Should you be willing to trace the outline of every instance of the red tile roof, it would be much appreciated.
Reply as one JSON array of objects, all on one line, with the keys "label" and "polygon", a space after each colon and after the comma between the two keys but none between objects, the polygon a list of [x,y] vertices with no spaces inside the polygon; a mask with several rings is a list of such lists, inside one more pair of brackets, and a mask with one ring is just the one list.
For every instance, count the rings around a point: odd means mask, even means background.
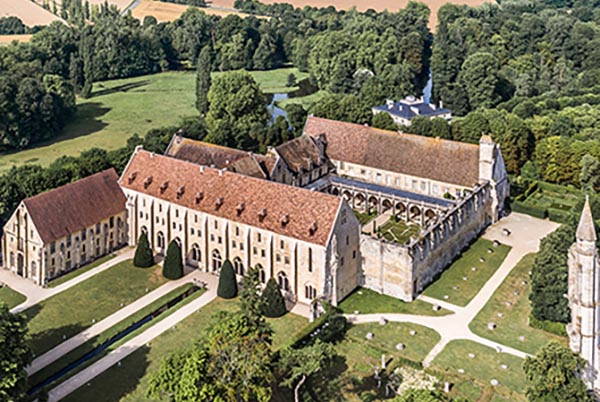
[{"label": "red tile roof", "polygon": [[190,139],[175,135],[165,153],[165,155],[197,164],[219,169],[226,168],[231,171],[250,176],[260,178],[269,178],[270,169],[274,164],[274,158],[209,143],[201,141]]},{"label": "red tile roof", "polygon": [[[151,153],[138,148],[134,154],[120,181],[122,187],[152,196],[191,209],[308,242],[325,246],[335,221],[342,199],[334,196],[229,172],[210,168],[203,168],[192,163]],[[168,183],[165,190],[161,192],[162,183]],[[184,191],[178,198],[178,192]]]},{"label": "red tile roof", "polygon": [[478,145],[408,134],[382,130],[362,125],[336,121],[310,116],[305,126],[304,134],[316,138],[321,135],[325,136],[326,145],[325,152],[329,158],[342,161],[413,176],[469,187],[476,185],[479,179],[479,149]]},{"label": "red tile roof", "polygon": [[102,172],[92,175],[74,182],[23,200],[29,214],[42,240],[45,244],[98,223],[125,210],[126,198],[118,183],[118,176],[115,170],[111,168]]},{"label": "red tile roof", "polygon": [[300,173],[301,168],[305,172],[312,170],[315,166],[320,166],[325,163],[325,159],[319,148],[315,143],[313,139],[307,136],[301,136],[275,147],[275,150],[291,171],[295,173]]}]

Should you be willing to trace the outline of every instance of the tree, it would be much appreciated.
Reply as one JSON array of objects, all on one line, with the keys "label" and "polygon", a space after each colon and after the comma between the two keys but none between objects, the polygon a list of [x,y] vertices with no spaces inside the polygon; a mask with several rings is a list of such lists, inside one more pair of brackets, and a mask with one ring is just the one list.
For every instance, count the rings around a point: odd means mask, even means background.
[{"label": "tree", "polygon": [[301,134],[305,124],[307,116],[307,112],[301,104],[297,103],[290,103],[285,106],[284,109],[286,112],[287,118],[295,136],[299,136]]},{"label": "tree", "polygon": [[257,148],[259,143],[254,132],[255,125],[266,126],[269,119],[264,97],[258,85],[249,73],[242,71],[235,71],[226,73],[216,77],[211,86],[208,94],[209,108],[206,119],[209,134],[205,137],[205,141],[245,150],[252,150]]},{"label": "tree", "polygon": [[398,125],[394,121],[392,117],[387,113],[383,112],[377,114],[372,117],[372,125],[373,127],[385,130],[396,131],[398,130]]},{"label": "tree", "polygon": [[248,269],[246,274],[242,279],[242,289],[240,293],[240,309],[242,313],[249,318],[251,322],[256,322],[262,319],[262,308],[261,306],[262,300],[260,292],[261,286],[259,278],[259,272],[257,268],[252,267]]},{"label": "tree", "polygon": [[217,291],[217,295],[222,298],[227,299],[231,299],[237,297],[237,285],[235,273],[232,265],[230,261],[226,260],[223,264],[220,270],[218,287]]},{"label": "tree", "polygon": [[556,342],[551,342],[542,348],[535,357],[526,357],[523,368],[530,385],[527,390],[527,397],[530,402],[560,401],[565,402],[594,402],[594,397],[588,393],[586,385],[580,376],[584,371],[586,361],[566,347]]},{"label": "tree", "polygon": [[146,268],[150,267],[154,265],[154,260],[152,251],[146,233],[143,231],[139,238],[134,257],[133,262],[134,266],[142,268]]},{"label": "tree", "polygon": [[287,312],[284,299],[279,288],[278,284],[274,278],[270,278],[266,285],[261,297],[262,314],[267,317],[273,318],[282,316]]},{"label": "tree", "polygon": [[317,340],[314,344],[299,349],[295,349],[290,347],[286,348],[281,351],[279,364],[281,370],[285,372],[286,379],[282,382],[283,386],[294,388],[294,394],[295,402],[300,402],[300,389],[309,378],[319,372],[325,370],[332,360],[336,353],[333,345]]},{"label": "tree", "polygon": [[0,400],[7,401],[17,401],[23,398],[27,389],[27,373],[25,369],[32,361],[32,354],[27,336],[27,322],[24,315],[18,314],[12,315],[5,304],[0,302],[0,383]]},{"label": "tree", "polygon": [[475,53],[467,57],[461,68],[460,77],[460,81],[466,90],[471,108],[474,109],[481,107],[490,107],[494,106],[499,102],[500,98],[496,92],[496,87],[499,81],[497,76],[498,70],[498,61],[492,54],[483,52],[481,53]]},{"label": "tree", "polygon": [[209,108],[208,95],[211,85],[212,56],[210,46],[208,45],[203,48],[197,61],[196,84],[196,107],[201,115],[205,115],[208,111]]},{"label": "tree", "polygon": [[84,33],[81,40],[80,44],[80,48],[83,56],[83,79],[84,83],[81,92],[81,96],[84,98],[89,98],[92,92],[93,78],[93,67],[92,62],[93,54],[92,47],[93,39],[86,33],[88,28],[84,28]]},{"label": "tree", "polygon": [[180,245],[174,240],[172,240],[169,245],[166,254],[163,264],[163,277],[174,280],[183,277],[184,272]]},{"label": "tree", "polygon": [[581,160],[580,164],[581,170],[579,177],[580,184],[583,191],[590,192],[600,188],[600,162],[596,158],[589,154],[585,154]]},{"label": "tree", "polygon": [[297,81],[296,76],[292,73],[290,73],[287,78],[286,85],[288,87],[293,87],[297,85]]}]

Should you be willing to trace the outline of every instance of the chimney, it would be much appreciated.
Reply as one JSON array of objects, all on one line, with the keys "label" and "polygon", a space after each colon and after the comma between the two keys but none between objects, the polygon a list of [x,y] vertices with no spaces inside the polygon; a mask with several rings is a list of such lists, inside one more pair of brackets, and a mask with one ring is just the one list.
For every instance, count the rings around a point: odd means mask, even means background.
[{"label": "chimney", "polygon": [[155,153],[153,152],[151,152],[150,157],[151,158],[153,158]]},{"label": "chimney", "polygon": [[394,101],[390,99],[388,99],[387,98],[386,103],[388,109],[392,109],[394,105]]},{"label": "chimney", "polygon": [[203,191],[202,193],[201,191],[197,193],[195,199],[196,204],[197,204],[202,200],[204,196]]},{"label": "chimney", "polygon": [[148,178],[147,176],[144,182],[144,187],[145,189],[149,187],[152,182],[153,179],[152,176],[148,176]]},{"label": "chimney", "polygon": [[203,173],[204,171],[204,165],[201,165],[200,168],[200,172]]},{"label": "chimney", "polygon": [[259,213],[259,221],[262,222],[265,218],[267,214],[267,209],[263,207]]},{"label": "chimney", "polygon": [[440,109],[444,108],[443,107],[443,101],[441,100],[440,99],[439,104]]}]

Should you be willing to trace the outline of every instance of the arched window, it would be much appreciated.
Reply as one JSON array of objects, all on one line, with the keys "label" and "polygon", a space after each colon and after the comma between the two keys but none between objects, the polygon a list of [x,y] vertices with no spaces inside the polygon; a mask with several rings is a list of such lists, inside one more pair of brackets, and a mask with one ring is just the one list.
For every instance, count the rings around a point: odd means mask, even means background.
[{"label": "arched window", "polygon": [[266,274],[264,269],[261,264],[258,264],[256,267],[259,273],[259,278],[261,282],[261,283],[265,284],[266,282]]},{"label": "arched window", "polygon": [[277,279],[280,289],[287,291],[289,290],[289,281],[286,274],[282,271],[278,273],[277,278]]},{"label": "arched window", "polygon": [[222,265],[222,259],[220,254],[218,250],[214,249],[212,253],[212,268],[214,272],[219,271]]},{"label": "arched window", "polygon": [[310,300],[312,300],[316,298],[317,296],[317,292],[315,288],[311,285],[310,284],[306,284],[305,287],[305,297]]},{"label": "arched window", "polygon": [[182,244],[181,240],[177,237],[173,240],[176,242],[180,249],[182,249]]},{"label": "arched window", "polygon": [[142,226],[141,229],[141,233],[146,234],[147,236],[148,232],[147,228],[146,226]]},{"label": "arched window", "polygon": [[10,255],[10,264],[11,268],[14,268],[15,266],[15,256],[14,252],[11,252]]},{"label": "arched window", "polygon": [[198,244],[194,243],[192,246],[192,254],[191,256],[193,261],[196,262],[200,262],[201,260],[201,252],[199,247]]},{"label": "arched window", "polygon": [[163,249],[165,248],[165,240],[164,236],[162,232],[158,232],[157,235],[157,244],[158,248]]},{"label": "arched window", "polygon": [[238,275],[243,276],[244,274],[244,267],[242,261],[239,257],[236,257],[233,262],[234,266],[235,273]]}]

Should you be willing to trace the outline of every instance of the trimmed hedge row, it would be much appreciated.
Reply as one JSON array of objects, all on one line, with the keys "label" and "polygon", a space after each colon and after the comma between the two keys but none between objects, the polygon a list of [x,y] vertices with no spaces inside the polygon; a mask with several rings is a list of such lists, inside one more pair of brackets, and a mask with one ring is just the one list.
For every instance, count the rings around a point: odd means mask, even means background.
[{"label": "trimmed hedge row", "polygon": [[564,337],[568,336],[566,329],[566,325],[564,323],[549,321],[540,320],[536,319],[533,315],[529,315],[529,325],[534,328],[540,329],[547,332],[560,336],[564,336]]},{"label": "trimmed hedge row", "polygon": [[527,214],[538,218],[545,219],[548,215],[548,211],[544,208],[533,206],[520,201],[514,200],[511,204],[512,211]]}]

